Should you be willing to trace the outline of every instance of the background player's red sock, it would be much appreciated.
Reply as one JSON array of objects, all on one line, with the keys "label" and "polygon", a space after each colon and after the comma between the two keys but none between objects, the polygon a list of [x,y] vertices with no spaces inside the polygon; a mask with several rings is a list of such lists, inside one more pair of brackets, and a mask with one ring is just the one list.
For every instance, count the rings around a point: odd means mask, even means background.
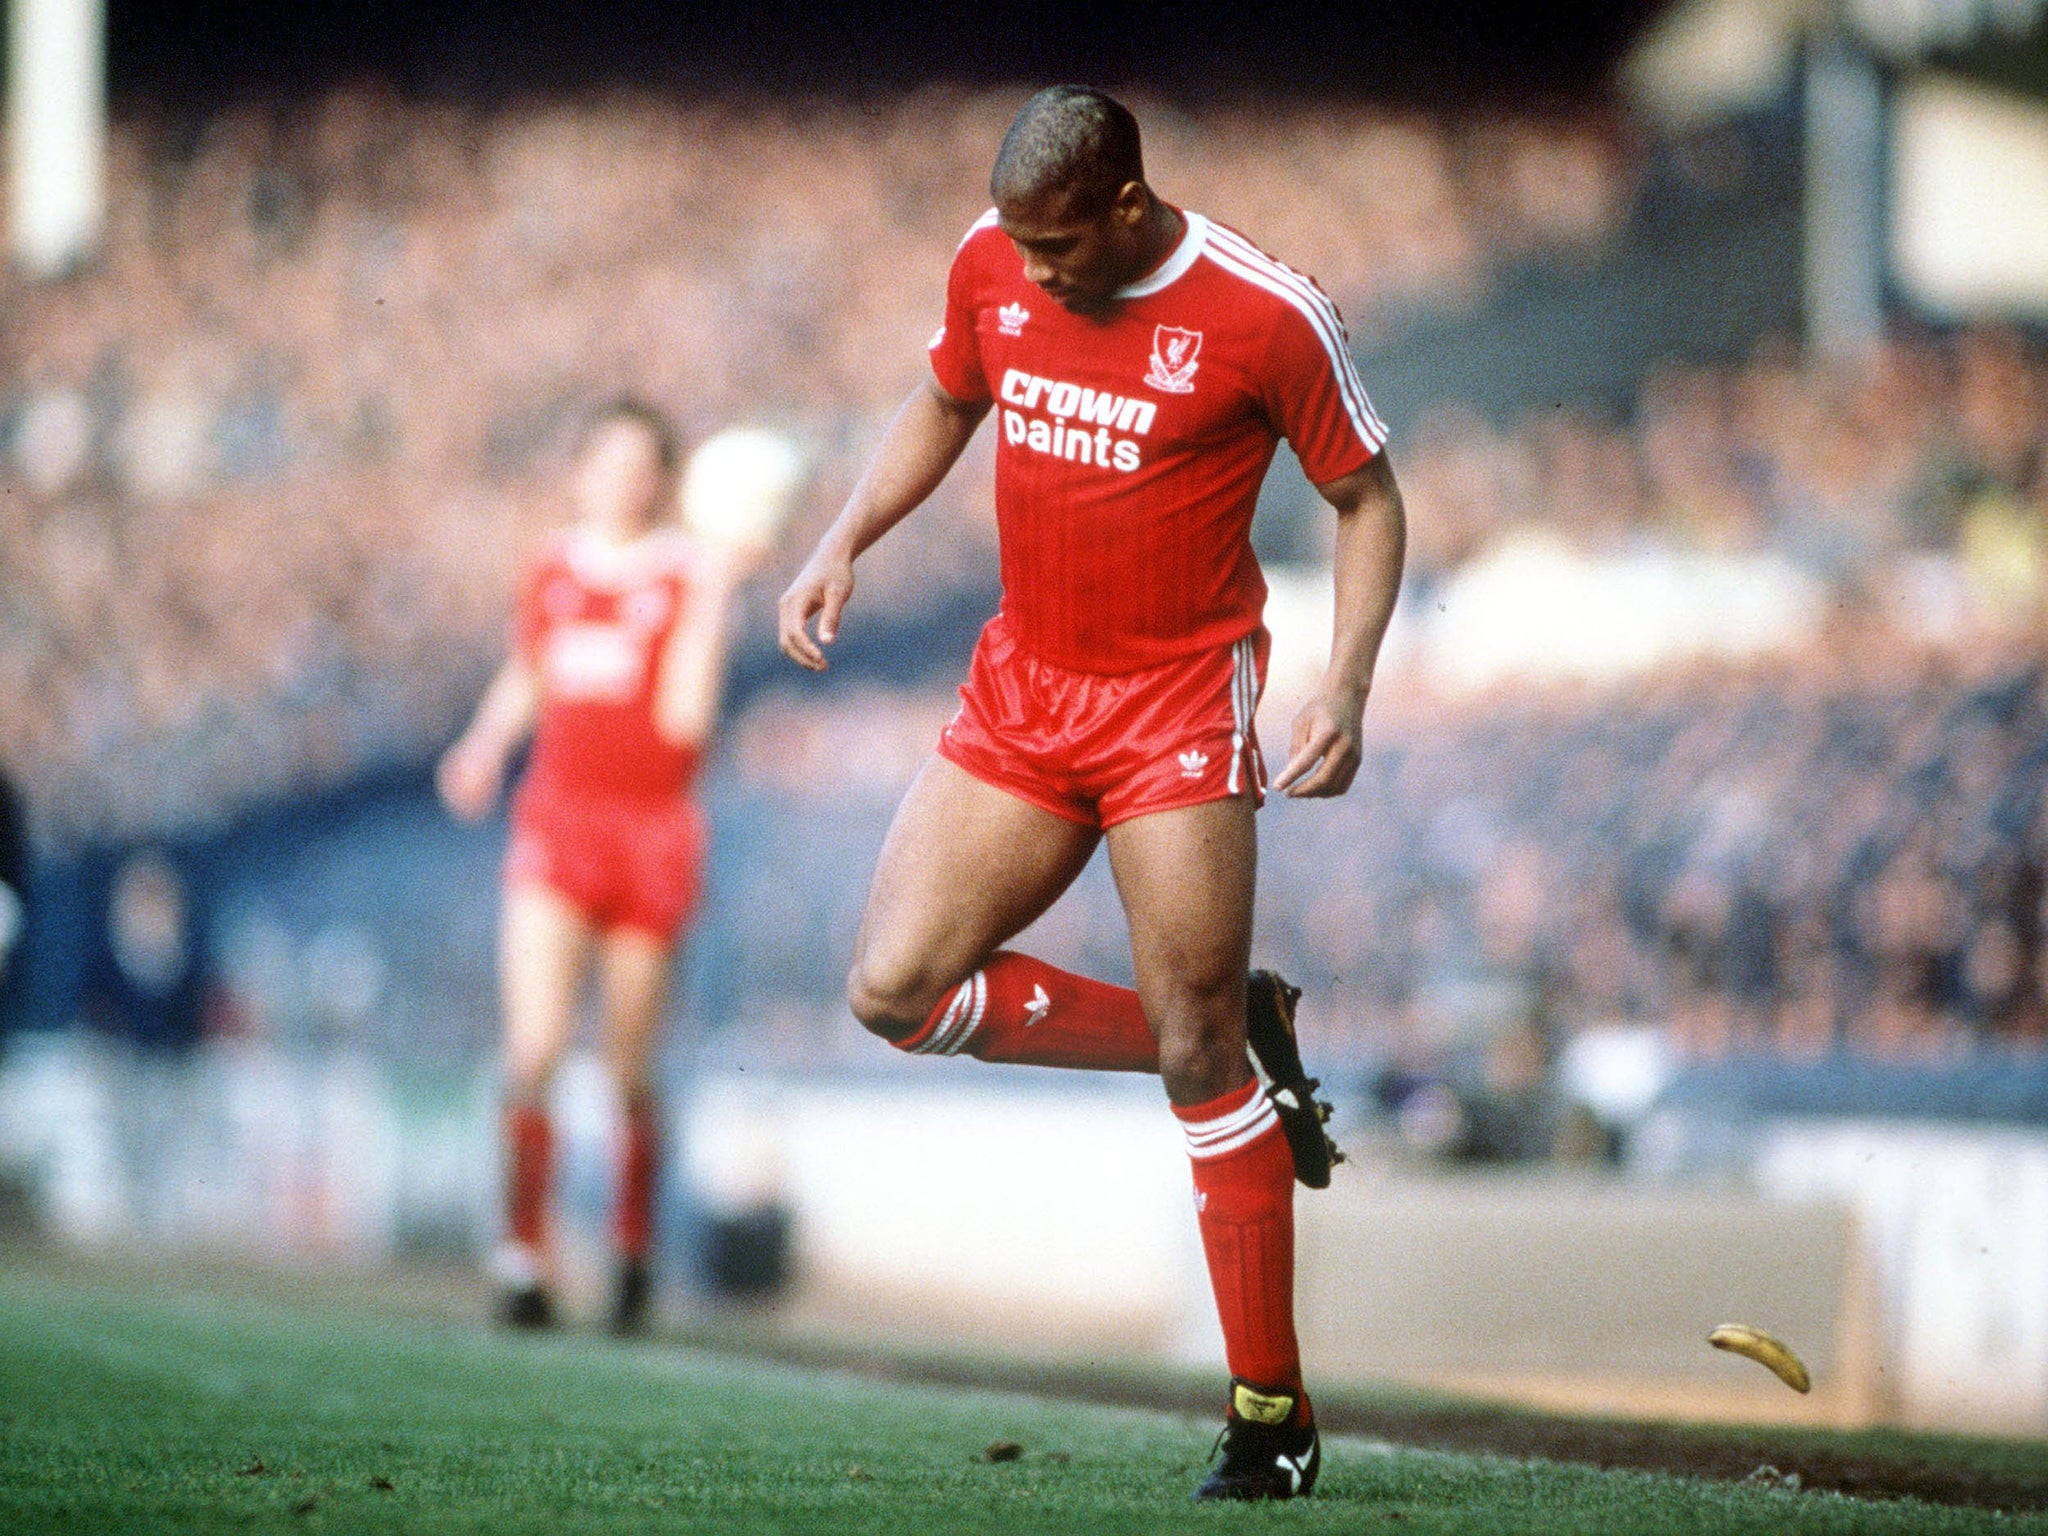
[{"label": "background player's red sock", "polygon": [[507,1158],[506,1197],[507,1234],[512,1243],[538,1254],[544,1246],[554,1158],[554,1137],[551,1119],[545,1109],[533,1103],[513,1103],[506,1108],[504,1124]]},{"label": "background player's red sock", "polygon": [[919,1032],[899,1043],[899,1048],[915,1054],[968,1055],[991,1062],[1112,1071],[1158,1072],[1157,1046],[1135,992],[1065,972],[1021,953],[999,951],[978,971],[945,996]]},{"label": "background player's red sock", "polygon": [[645,1259],[650,1243],[660,1150],[660,1118],[656,1102],[650,1094],[630,1094],[623,1108],[616,1154],[616,1177],[613,1234],[619,1255],[635,1261]]},{"label": "background player's red sock", "polygon": [[1255,1080],[1203,1105],[1173,1108],[1184,1129],[1192,1163],[1198,1218],[1232,1375],[1257,1385],[1297,1393],[1297,1422],[1309,1416],[1293,1314],[1293,1162],[1276,1114]]}]

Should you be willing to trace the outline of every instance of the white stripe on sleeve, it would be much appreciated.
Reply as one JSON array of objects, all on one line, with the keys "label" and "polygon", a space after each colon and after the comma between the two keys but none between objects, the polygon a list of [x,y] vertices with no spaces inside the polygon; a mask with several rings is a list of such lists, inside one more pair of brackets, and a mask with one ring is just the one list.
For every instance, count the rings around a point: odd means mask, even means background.
[{"label": "white stripe on sleeve", "polygon": [[1334,305],[1314,285],[1250,245],[1239,236],[1218,226],[1207,253],[1219,266],[1286,301],[1306,319],[1327,353],[1349,421],[1367,448],[1377,453],[1388,437],[1387,427],[1374,408],[1355,369]]}]

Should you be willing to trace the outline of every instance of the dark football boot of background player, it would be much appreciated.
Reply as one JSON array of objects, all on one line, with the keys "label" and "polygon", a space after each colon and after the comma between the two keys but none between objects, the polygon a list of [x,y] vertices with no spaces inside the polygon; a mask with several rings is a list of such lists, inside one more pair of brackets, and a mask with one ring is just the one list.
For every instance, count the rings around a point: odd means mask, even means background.
[{"label": "dark football boot of background player", "polygon": [[1314,1190],[1329,1186],[1332,1166],[1345,1158],[1325,1129],[1332,1112],[1331,1104],[1314,1096],[1320,1080],[1308,1077],[1300,1057],[1295,1028],[1295,1010],[1302,992],[1271,971],[1259,970],[1250,974],[1247,987],[1247,1044],[1267,1084],[1267,1097],[1273,1103],[1289,1146],[1298,1182]]},{"label": "dark football boot of background player", "polygon": [[538,1284],[502,1286],[497,1297],[497,1318],[503,1326],[520,1331],[540,1331],[550,1329],[556,1324],[555,1308],[549,1292]]},{"label": "dark football boot of background player", "polygon": [[1211,1456],[1221,1459],[1196,1491],[1195,1500],[1270,1501],[1310,1496],[1320,1469],[1320,1444],[1315,1422],[1293,1423],[1298,1400],[1293,1392],[1268,1391],[1233,1378],[1226,1422]]},{"label": "dark football boot of background player", "polygon": [[608,1322],[609,1331],[617,1337],[636,1337],[646,1333],[652,1297],[652,1278],[650,1268],[644,1259],[627,1259],[620,1262],[615,1278],[612,1310]]}]

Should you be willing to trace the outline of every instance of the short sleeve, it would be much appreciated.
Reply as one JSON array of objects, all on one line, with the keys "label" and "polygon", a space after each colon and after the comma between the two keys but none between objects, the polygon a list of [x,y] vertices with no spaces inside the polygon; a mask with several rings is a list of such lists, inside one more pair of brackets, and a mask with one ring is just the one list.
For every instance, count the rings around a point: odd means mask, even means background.
[{"label": "short sleeve", "polygon": [[1346,334],[1334,303],[1304,279],[1298,296],[1281,305],[1268,354],[1264,393],[1269,416],[1298,456],[1309,481],[1320,486],[1359,470],[1386,444],[1388,431],[1367,395],[1351,357]]},{"label": "short sleeve", "polygon": [[958,250],[949,273],[946,309],[943,323],[928,345],[931,365],[936,382],[948,394],[961,401],[980,402],[993,398],[983,369],[977,325],[979,280],[978,239],[981,229],[978,225]]}]

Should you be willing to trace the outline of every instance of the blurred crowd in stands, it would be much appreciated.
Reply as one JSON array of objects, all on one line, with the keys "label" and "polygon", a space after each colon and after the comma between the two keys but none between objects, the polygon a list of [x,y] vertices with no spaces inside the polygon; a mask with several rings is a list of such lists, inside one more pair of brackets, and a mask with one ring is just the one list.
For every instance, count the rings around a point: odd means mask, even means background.
[{"label": "blurred crowd in stands", "polygon": [[[335,782],[387,752],[414,755],[448,727],[498,641],[515,557],[555,513],[549,478],[583,410],[622,389],[650,396],[698,433],[746,417],[795,429],[817,459],[812,527],[842,495],[880,424],[919,372],[954,244],[983,206],[988,159],[1015,102],[1009,95],[921,95],[891,105],[679,104],[620,98],[484,109],[407,103],[363,89],[276,113],[250,107],[189,124],[127,122],[112,144],[111,228],[95,261],[57,283],[0,277],[0,617],[0,714],[17,724],[0,750],[27,784],[43,826],[86,835],[191,822],[303,783]],[[1627,161],[1601,122],[1484,120],[1454,130],[1414,115],[1309,106],[1197,121],[1160,107],[1146,112],[1159,184],[1245,226],[1327,280],[1367,328],[1406,308],[1458,301],[1500,264],[1534,252],[1592,250],[1624,211]],[[864,573],[864,600],[914,612],[933,590],[989,585],[986,473],[960,475],[927,517],[914,559],[889,551]]]},{"label": "blurred crowd in stands", "polygon": [[[1291,910],[1271,914],[1268,937],[1319,961],[1357,1001],[1343,1013],[1386,1023],[1386,1038],[1429,1052],[1455,1042],[1459,1031],[1519,1017],[1542,1052],[1555,1050],[1565,1029],[1600,1022],[1665,1023],[1679,1047],[1702,1055],[1761,1046],[1807,1056],[1847,1044],[1879,1054],[1935,1054],[1976,1042],[2048,1043],[2048,670],[2037,650],[1959,661],[1863,630],[1835,636],[1830,663],[1694,666],[1573,701],[1502,693],[1430,725],[1411,719],[1383,732],[1359,788],[1329,814],[1276,816],[1270,864],[1296,863]],[[1506,990],[1520,1003],[1467,1015],[1459,999]]]},{"label": "blurred crowd in stands", "polygon": [[1417,425],[1399,450],[1404,489],[1418,508],[1411,555],[1421,574],[1450,569],[1514,526],[1547,528],[1591,552],[1623,552],[1652,540],[1710,552],[1778,550],[1850,592],[1865,590],[1902,551],[1957,551],[1990,603],[2016,617],[2038,601],[2048,568],[2048,355],[2007,330],[1979,330],[1947,341],[1897,340],[1836,363],[1803,361],[1788,348],[1767,347],[1744,366],[1724,369],[1671,368],[1647,381],[1630,420],[1603,423],[1566,406],[1500,430],[1451,405]]},{"label": "blurred crowd in stands", "polygon": [[[289,109],[122,125],[113,144],[111,229],[92,263],[50,283],[0,274],[0,756],[52,847],[188,832],[425,756],[451,732],[497,655],[519,556],[561,512],[556,479],[584,411],[623,389],[652,397],[696,434],[744,418],[795,432],[816,466],[793,552],[837,505],[892,407],[919,374],[953,245],[974,216],[1012,96],[933,92],[886,104],[680,104],[619,96],[477,109],[353,91]],[[1656,549],[1778,553],[1820,578],[1846,618],[1811,655],[1687,670],[1581,695],[1553,689],[1383,712],[1361,787],[1340,805],[1270,815],[1262,938],[1380,1041],[1441,1041],[1512,993],[1539,1041],[1560,1022],[1658,1016],[1701,1050],[1745,1040],[1810,1051],[1845,1038],[1888,1052],[2043,1034],[2048,497],[2048,352],[2017,333],[1903,337],[1850,364],[1767,345],[1739,366],[1666,369],[1614,420],[1562,403],[1527,420],[1491,423],[1446,402],[1394,443],[1412,517],[1412,603],[1507,536],[1538,529],[1592,556]],[[1415,312],[1465,306],[1517,261],[1593,262],[1627,215],[1635,171],[1626,133],[1605,118],[1435,120],[1414,113],[1310,104],[1198,117],[1155,103],[1144,110],[1154,180],[1322,278],[1365,350]],[[799,1022],[828,1012],[880,816],[951,707],[941,691],[764,696],[739,724],[722,771],[753,913],[800,901],[788,927],[757,919],[726,935],[731,1012],[781,1005]],[[862,571],[865,609],[907,620],[994,585],[985,441],[922,516],[919,538],[885,543]],[[1967,585],[1988,625],[1940,651],[1869,617],[1887,591],[1930,558]],[[1122,966],[1109,887],[1091,875],[1048,937],[1099,970]],[[762,644],[771,572],[748,615]]]}]

